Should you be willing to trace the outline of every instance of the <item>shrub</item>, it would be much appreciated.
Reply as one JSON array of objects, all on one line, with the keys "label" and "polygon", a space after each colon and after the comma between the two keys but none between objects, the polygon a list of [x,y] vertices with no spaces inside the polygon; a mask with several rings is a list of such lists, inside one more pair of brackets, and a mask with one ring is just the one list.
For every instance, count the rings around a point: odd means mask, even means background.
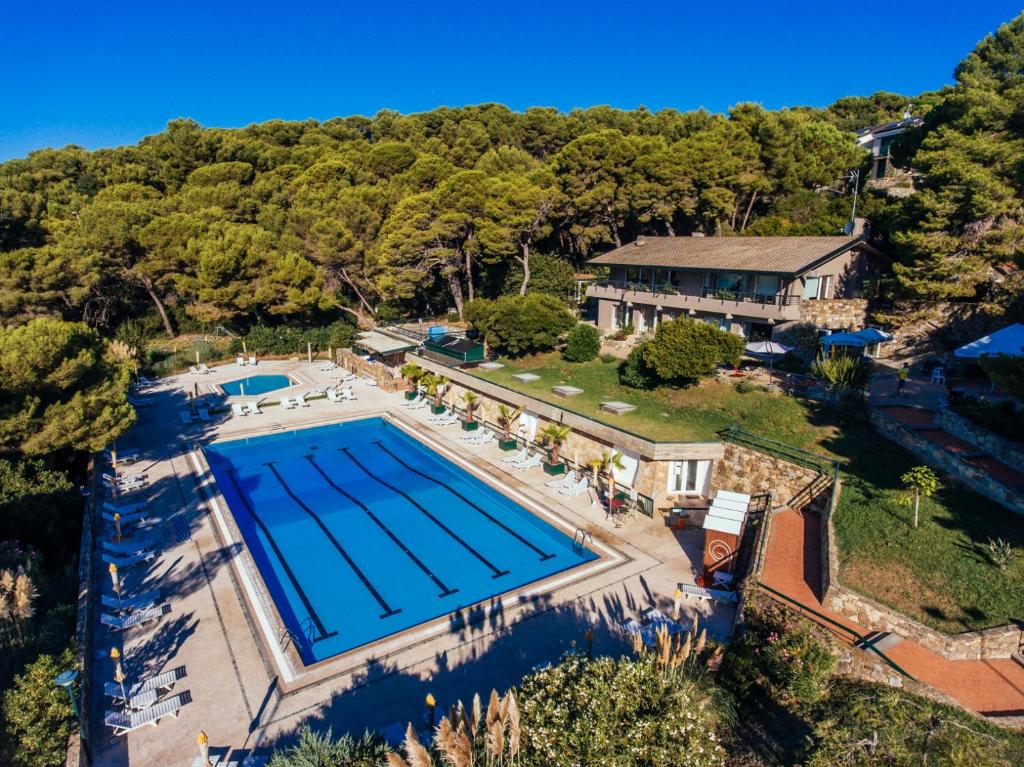
[{"label": "shrub", "polygon": [[738,393],[743,394],[751,393],[760,389],[760,387],[752,381],[748,379],[744,379],[734,383],[734,388]]},{"label": "shrub", "polygon": [[790,352],[773,361],[772,368],[777,371],[795,373],[805,373],[808,367],[807,363],[803,358],[796,354]]},{"label": "shrub", "polygon": [[1024,399],[1024,358],[1001,354],[997,355],[984,355],[979,360],[979,365],[992,382],[1009,394],[1019,399]]},{"label": "shrub", "polygon": [[836,354],[827,357],[819,356],[811,366],[811,374],[828,382],[831,388],[851,390],[861,390],[866,389],[874,372],[872,361],[865,357]]},{"label": "shrub", "polygon": [[737,365],[744,351],[744,339],[703,322],[685,319],[659,324],[652,341],[644,345],[644,361],[659,379],[666,381],[693,382],[711,375],[719,364],[731,366]]},{"label": "shrub", "polygon": [[563,303],[553,296],[538,293],[525,296],[504,296],[493,301],[485,299],[469,302],[466,306],[464,315],[468,322],[480,332],[490,346],[514,357],[530,353],[551,350],[560,340],[562,335],[574,326],[576,320]]},{"label": "shrub", "polygon": [[17,767],[56,767],[65,763],[68,741],[75,728],[72,709],[66,691],[53,684],[56,675],[72,666],[74,658],[70,650],[66,650],[59,656],[41,655],[20,675],[14,679],[13,687],[4,693],[3,704],[5,763]]},{"label": "shrub", "polygon": [[659,670],[650,655],[635,660],[603,657],[590,660],[583,656],[569,655],[558,664],[526,677],[518,693],[522,716],[523,763],[559,767],[582,765],[603,765],[711,767],[724,764],[724,751],[716,740],[717,711],[706,703],[706,689],[691,679],[674,677]]},{"label": "shrub", "polygon": [[650,389],[656,384],[656,378],[644,360],[644,348],[647,344],[638,344],[630,353],[619,369],[619,380],[623,385],[638,389]]},{"label": "shrub", "polygon": [[601,335],[597,328],[584,323],[579,323],[566,335],[566,345],[562,355],[568,360],[574,362],[585,362],[596,358],[600,352],[601,344]]},{"label": "shrub", "polygon": [[[575,272],[571,264],[563,258],[551,255],[536,254],[530,257],[530,278],[527,288],[527,293],[541,293],[551,295],[565,301],[575,294]],[[518,294],[523,278],[523,269],[517,262],[507,271],[502,292],[508,294]]]},{"label": "shrub", "polygon": [[609,353],[602,353],[600,357],[601,362],[605,364],[610,364],[618,361],[620,358],[613,354]]},{"label": "shrub", "polygon": [[314,731],[307,726],[300,728],[297,744],[289,747],[275,750],[267,767],[378,767],[384,763],[390,750],[384,740],[378,734],[367,732],[358,740],[347,734],[335,740],[330,729],[320,732]]},{"label": "shrub", "polygon": [[[330,348],[338,349],[351,347],[355,337],[356,327],[344,321],[340,320],[326,326],[311,328],[301,328],[290,326],[267,327],[260,325],[252,327],[244,337],[245,348],[251,354],[282,356],[306,353],[308,343],[312,347],[314,353],[326,351]],[[232,340],[229,350],[231,354],[239,354],[243,347],[242,338]]]}]

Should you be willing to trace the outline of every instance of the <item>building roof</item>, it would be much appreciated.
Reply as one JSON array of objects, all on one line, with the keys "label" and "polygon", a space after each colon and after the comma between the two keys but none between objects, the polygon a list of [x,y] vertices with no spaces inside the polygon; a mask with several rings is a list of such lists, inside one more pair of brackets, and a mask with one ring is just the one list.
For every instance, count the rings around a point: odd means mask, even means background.
[{"label": "building roof", "polygon": [[408,351],[416,348],[416,344],[401,340],[389,335],[375,331],[370,331],[357,334],[355,343],[359,346],[382,355],[388,355],[403,351]]},{"label": "building roof", "polygon": [[858,245],[866,244],[863,237],[835,236],[713,237],[670,237],[659,236],[645,238],[592,259],[587,263],[599,265],[647,266],[686,269],[714,269],[730,271],[773,273],[793,275],[800,274],[845,252]]},{"label": "building roof", "polygon": [[915,127],[923,123],[923,117],[919,116],[909,116],[896,121],[892,121],[864,128],[858,129],[856,132],[859,137],[867,136],[894,131],[901,132],[910,127]]}]

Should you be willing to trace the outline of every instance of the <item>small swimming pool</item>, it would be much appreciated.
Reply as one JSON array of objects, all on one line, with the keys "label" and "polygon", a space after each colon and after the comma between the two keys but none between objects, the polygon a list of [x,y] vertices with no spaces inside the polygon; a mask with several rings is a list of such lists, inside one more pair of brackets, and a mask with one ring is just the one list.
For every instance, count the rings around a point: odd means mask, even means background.
[{"label": "small swimming pool", "polygon": [[280,374],[255,375],[221,384],[222,388],[228,396],[250,395],[261,395],[279,389],[288,387],[293,383],[289,376]]},{"label": "small swimming pool", "polygon": [[296,637],[304,664],[320,661],[596,559],[592,551],[574,544],[573,539],[396,427],[376,418],[208,445],[205,450],[213,474],[283,621]]}]

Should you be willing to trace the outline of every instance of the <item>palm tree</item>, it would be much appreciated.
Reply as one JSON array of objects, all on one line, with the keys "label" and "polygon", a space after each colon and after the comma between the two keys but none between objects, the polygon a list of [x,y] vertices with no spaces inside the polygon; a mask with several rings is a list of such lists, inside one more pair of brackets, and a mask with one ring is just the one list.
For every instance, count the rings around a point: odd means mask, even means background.
[{"label": "palm tree", "polygon": [[511,439],[511,427],[522,412],[522,408],[515,408],[501,403],[498,407],[498,416],[497,420],[498,424],[503,430],[504,440],[507,441]]},{"label": "palm tree", "polygon": [[560,447],[566,440],[571,433],[570,427],[563,424],[551,422],[541,431],[541,436],[543,440],[547,445],[549,450],[549,463],[556,466],[559,462],[559,451]]},{"label": "palm tree", "polygon": [[434,405],[435,409],[439,409],[442,405],[442,401],[443,395],[449,382],[447,377],[429,373],[426,373],[419,381],[426,386],[427,394],[434,398]]},{"label": "palm tree", "polygon": [[465,391],[462,396],[462,399],[465,404],[466,414],[466,423],[472,423],[474,419],[473,416],[474,409],[480,397],[475,393],[471,391]]},{"label": "palm tree", "polygon": [[407,362],[401,366],[399,370],[400,374],[405,380],[410,391],[414,389],[416,383],[426,376],[427,372],[421,368],[414,362]]},{"label": "palm tree", "polygon": [[593,469],[594,473],[595,484],[599,484],[600,479],[606,479],[606,492],[610,495],[614,485],[614,478],[613,469],[623,470],[626,468],[623,459],[623,453],[616,451],[603,451],[600,456],[591,460],[588,465]]}]

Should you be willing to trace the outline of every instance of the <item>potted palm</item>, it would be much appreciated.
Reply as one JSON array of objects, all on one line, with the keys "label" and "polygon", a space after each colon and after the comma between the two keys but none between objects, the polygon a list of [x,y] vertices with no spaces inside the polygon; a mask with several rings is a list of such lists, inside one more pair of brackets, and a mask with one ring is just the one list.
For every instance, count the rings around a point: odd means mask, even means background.
[{"label": "potted palm", "polygon": [[497,421],[499,426],[503,432],[503,438],[499,442],[500,449],[506,451],[514,450],[517,446],[517,440],[511,436],[511,428],[516,420],[522,412],[522,408],[514,408],[504,404],[498,405],[498,414]]},{"label": "potted palm", "polygon": [[609,452],[604,450],[600,456],[590,461],[588,465],[593,469],[595,487],[600,487],[603,482],[605,492],[610,499],[614,489],[614,470],[625,470],[622,453],[617,451]]},{"label": "potted palm", "polygon": [[412,400],[416,398],[418,386],[416,385],[428,374],[414,362],[408,362],[401,366],[399,370],[400,374],[406,382],[407,388],[405,395],[407,400]]},{"label": "potted palm", "polygon": [[474,410],[479,398],[477,394],[471,391],[465,391],[461,397],[465,406],[465,418],[462,423],[463,430],[470,431],[478,429],[479,423],[474,420]]},{"label": "potted palm", "polygon": [[449,380],[445,377],[427,373],[420,381],[426,388],[427,395],[433,398],[432,412],[436,415],[444,412],[445,408],[443,401],[443,397]]},{"label": "potted palm", "polygon": [[541,438],[548,448],[549,452],[549,460],[543,464],[544,470],[548,475],[559,475],[565,472],[565,464],[560,461],[559,452],[561,446],[566,440],[571,432],[570,427],[563,424],[551,422],[541,432]]}]

